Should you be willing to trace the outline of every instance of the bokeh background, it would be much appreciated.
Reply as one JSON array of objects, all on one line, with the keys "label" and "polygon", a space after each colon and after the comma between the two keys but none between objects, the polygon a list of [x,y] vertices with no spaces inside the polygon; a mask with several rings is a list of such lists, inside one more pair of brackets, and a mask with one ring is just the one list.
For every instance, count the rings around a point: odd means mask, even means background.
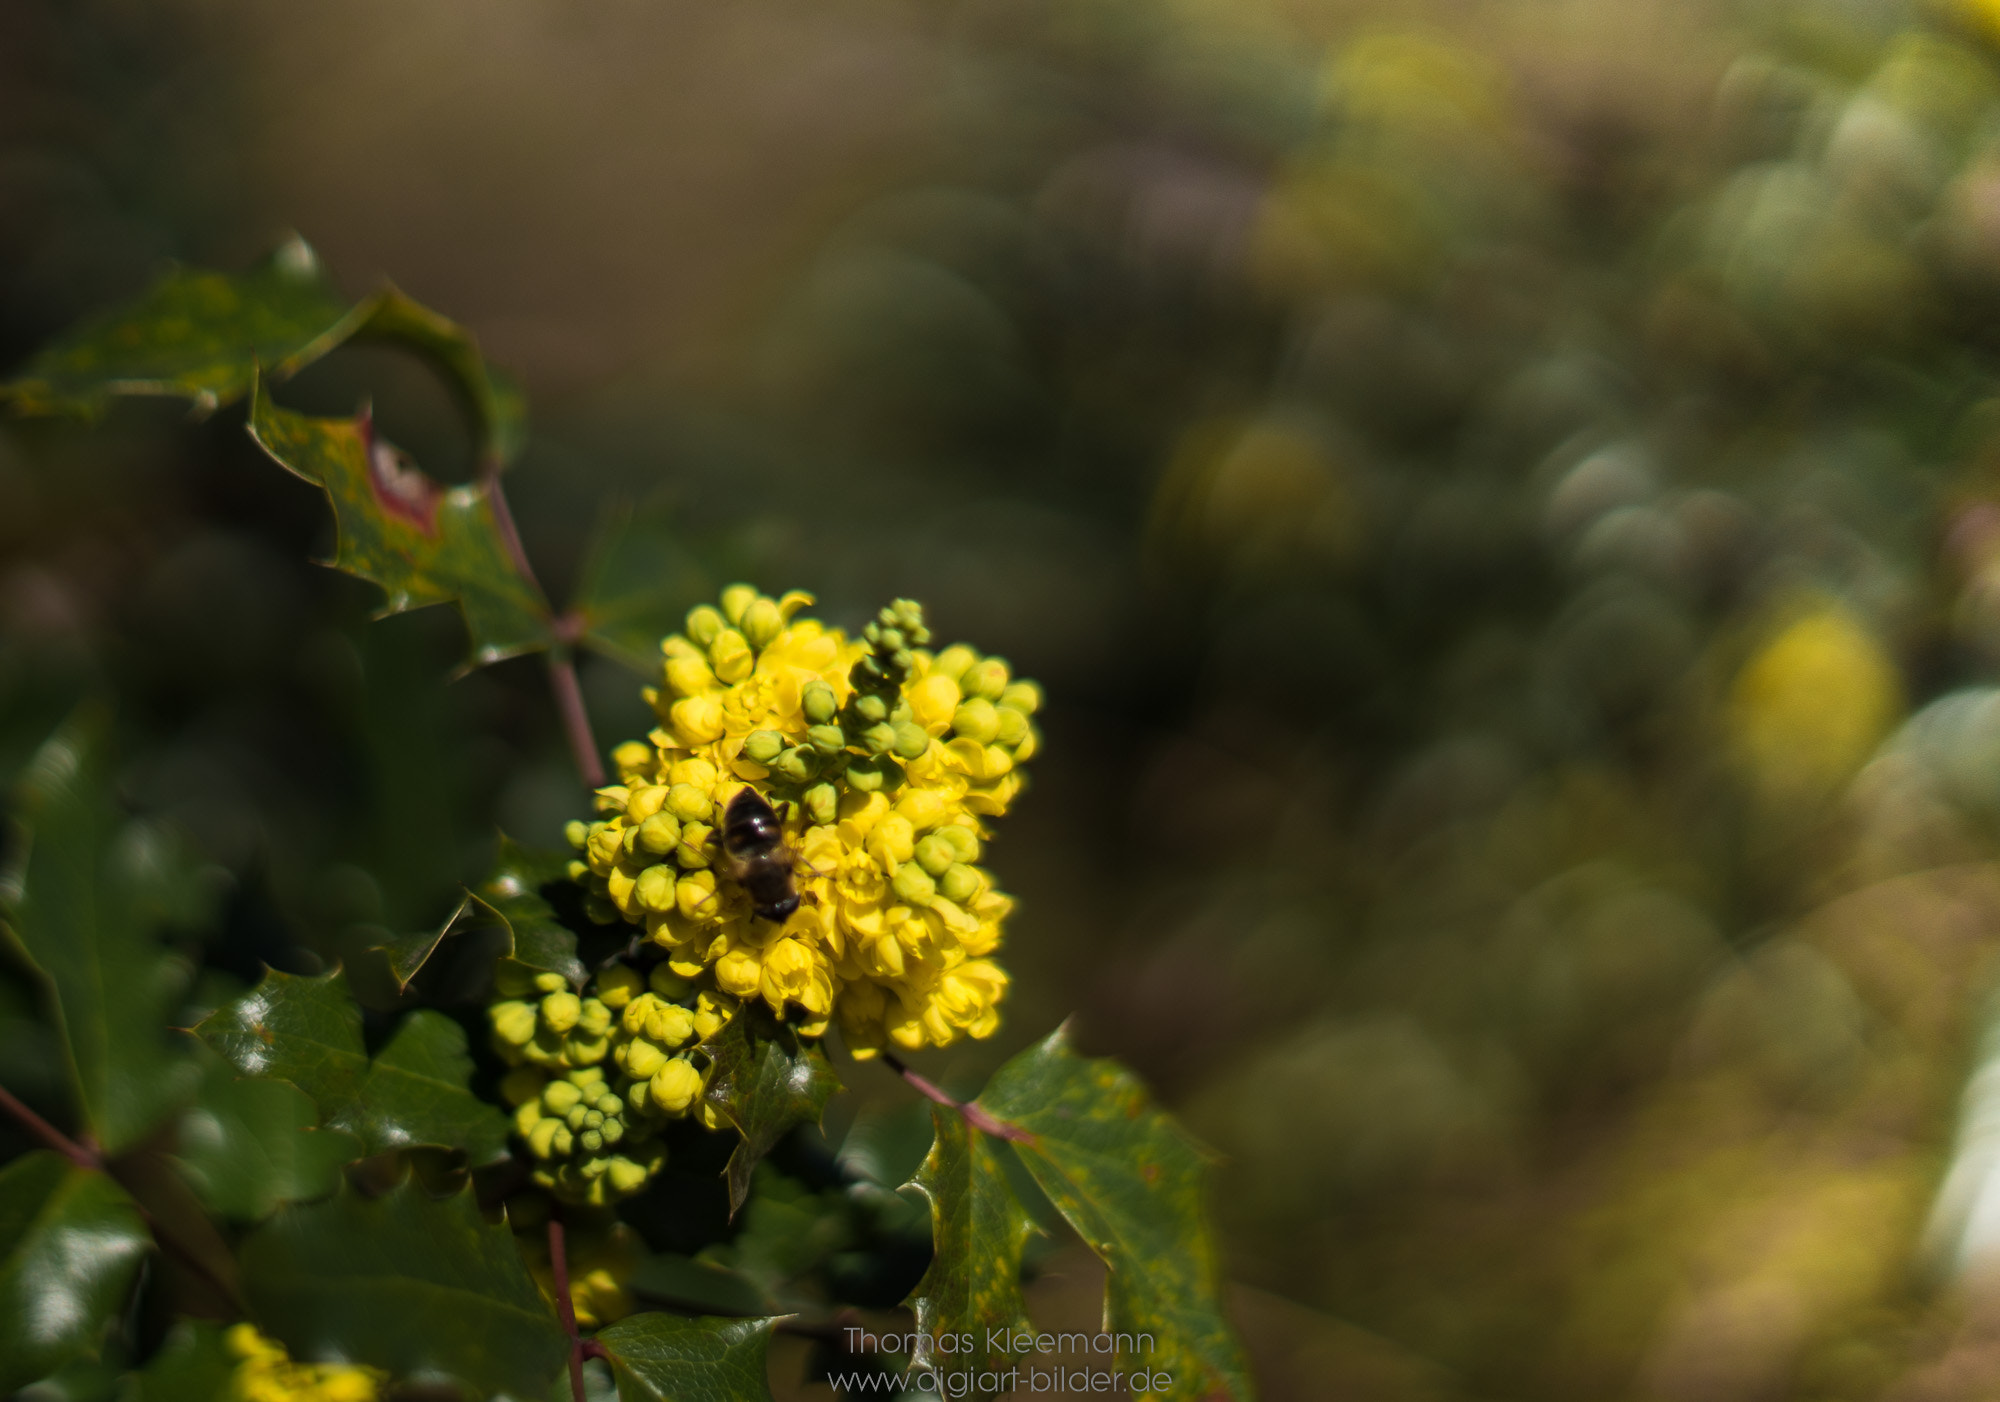
[{"label": "bokeh background", "polygon": [[[559,598],[609,504],[632,502],[678,541],[666,578],[810,588],[849,625],[897,594],[1047,686],[1046,744],[993,863],[1020,902],[1007,953],[1017,984],[1004,1033],[925,1067],[962,1088],[1072,1011],[1085,1048],[1127,1059],[1222,1157],[1216,1191],[1236,1311],[1271,1399],[1979,1399],[2000,1389],[2000,1031],[1991,1032],[2000,896],[2000,5],[1849,0],[639,0],[15,1],[0,10],[0,359],[11,366],[80,315],[139,290],[169,258],[235,269],[298,230],[356,295],[384,277],[467,324],[530,391],[536,438],[508,484],[529,550]],[[442,687],[461,643],[449,610],[369,624],[370,589],[304,563],[328,543],[321,501],[257,456],[233,413],[202,424],[137,406],[99,427],[0,426],[0,767],[9,773],[81,693],[117,694],[128,800],[172,823],[210,864],[225,915],[196,1002],[275,966],[314,969],[435,921],[488,856],[494,828],[549,843],[581,803],[539,673],[515,661]],[[416,362],[357,348],[307,372],[285,398],[330,413],[371,395],[384,430],[440,476],[465,476],[470,441],[443,388]],[[0,1067],[38,1104],[62,1099],[30,989],[0,974]],[[646,729],[634,678],[592,662],[584,679],[605,744]],[[1088,1270],[1058,1249],[1036,1298],[1058,1312],[1089,1298]],[[841,1117],[903,1095],[857,1067]]]}]

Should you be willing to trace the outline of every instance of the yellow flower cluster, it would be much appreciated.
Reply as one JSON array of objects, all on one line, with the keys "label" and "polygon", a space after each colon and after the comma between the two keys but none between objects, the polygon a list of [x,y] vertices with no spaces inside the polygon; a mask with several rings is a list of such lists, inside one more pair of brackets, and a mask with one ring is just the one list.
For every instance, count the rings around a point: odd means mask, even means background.
[{"label": "yellow flower cluster", "polygon": [[666,1122],[698,1109],[705,1123],[715,1126],[701,1100],[706,1072],[685,1054],[724,1026],[734,1011],[733,999],[696,991],[660,964],[648,979],[621,962],[603,969],[580,996],[559,976],[503,961],[495,978],[500,1000],[488,1006],[494,1050],[513,1067],[500,1084],[503,1095],[514,1108],[514,1130],[535,1158],[534,1181],[566,1201],[602,1205],[640,1191],[667,1157],[656,1137]]},{"label": "yellow flower cluster", "polygon": [[[721,993],[759,1000],[815,1037],[837,1019],[853,1054],[867,1057],[887,1044],[908,1050],[992,1034],[1009,978],[991,956],[1012,903],[977,864],[990,820],[1004,813],[1023,785],[1021,765],[1036,752],[1039,687],[1012,678],[1006,663],[959,644],[932,654],[920,607],[898,600],[854,639],[798,613],[812,598],[796,592],[775,600],[741,584],[688,614],[685,632],[664,639],[662,687],[644,693],[663,723],[648,736],[613,751],[619,782],[598,792],[599,822],[571,824],[572,877],[588,886],[595,918],[641,925],[681,977],[710,976]],[[748,785],[779,812],[800,905],[781,923],[759,917],[720,846],[718,828],[732,798]]]},{"label": "yellow flower cluster", "polygon": [[292,1363],[283,1345],[260,1334],[250,1323],[240,1323],[230,1328],[225,1337],[226,1347],[240,1360],[231,1377],[229,1397],[235,1402],[375,1402],[388,1375],[376,1369],[352,1365]]}]

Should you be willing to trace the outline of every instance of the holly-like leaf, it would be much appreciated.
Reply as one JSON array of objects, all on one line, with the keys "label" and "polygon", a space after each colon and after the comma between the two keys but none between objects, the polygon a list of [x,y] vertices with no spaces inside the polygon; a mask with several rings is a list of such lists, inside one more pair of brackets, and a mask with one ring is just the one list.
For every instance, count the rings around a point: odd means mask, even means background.
[{"label": "holly-like leaf", "polygon": [[363,1146],[355,1134],[321,1126],[313,1101],[297,1087],[279,1079],[240,1079],[233,1067],[221,1062],[210,1068],[195,1101],[176,1127],[176,1156],[181,1173],[211,1212],[245,1221],[264,1218],[285,1203],[327,1196],[338,1186],[340,1166],[362,1156]]},{"label": "holly-like leaf", "polygon": [[767,1377],[767,1352],[775,1319],[690,1318],[660,1313],[633,1314],[596,1334],[596,1341],[608,1352],[622,1402],[772,1402]]},{"label": "holly-like leaf", "polygon": [[341,1358],[385,1369],[397,1377],[439,1376],[456,1380],[483,1395],[504,1391],[518,1397],[543,1395],[566,1361],[566,1337],[524,1266],[508,1227],[484,1222],[470,1190],[432,1200],[412,1178],[370,1200],[349,1189],[324,1202],[285,1208],[248,1238],[242,1253],[244,1291],[258,1324],[300,1359]]},{"label": "holly-like leaf", "polygon": [[514,460],[526,442],[526,403],[516,384],[485,361],[469,331],[389,285],[382,288],[357,309],[357,335],[403,343],[418,349],[447,370],[467,400],[480,427],[483,457],[496,466]]},{"label": "holly-like leaf", "polygon": [[565,877],[572,854],[566,851],[536,852],[525,849],[502,833],[494,871],[469,891],[457,909],[434,931],[409,936],[382,946],[399,987],[406,988],[446,938],[498,924],[508,939],[505,955],[534,969],[556,972],[580,989],[588,973],[577,954],[577,936],[562,923],[541,891],[546,886]]},{"label": "holly-like leaf", "polygon": [[[913,1310],[920,1342],[911,1364],[913,1371],[935,1370],[960,1375],[951,1396],[989,1398],[1005,1389],[980,1384],[1007,1375],[1020,1355],[1005,1343],[1029,1328],[1020,1283],[1022,1248],[1036,1227],[1011,1187],[995,1141],[970,1129],[961,1113],[943,1106],[932,1106],[935,1142],[913,1182],[931,1204],[933,1251],[930,1267],[905,1304]],[[973,1348],[943,1353],[929,1345],[942,1338],[972,1339]],[[1003,1343],[1002,1348],[988,1348],[989,1340]]]},{"label": "holly-like leaf", "polygon": [[0,887],[0,912],[21,952],[45,977],[53,993],[56,1017],[84,1121],[100,1145],[113,1155],[137,1141],[192,1091],[198,1071],[165,1036],[168,1013],[186,980],[187,970],[153,935],[164,914],[185,913],[181,880],[169,851],[121,813],[110,794],[102,716],[85,713],[74,720],[40,749],[21,786],[13,867]]},{"label": "holly-like leaf", "polygon": [[176,1324],[163,1345],[142,1371],[130,1378],[121,1402],[212,1402],[229,1396],[232,1377],[239,1360],[227,1347],[223,1326],[203,1321],[184,1320]]},{"label": "holly-like leaf", "polygon": [[470,1093],[472,1068],[463,1028],[446,1016],[426,1009],[409,1014],[372,1064],[363,1046],[360,1012],[340,971],[317,977],[287,975],[274,969],[257,988],[203,1022],[196,1032],[243,1075],[288,1081],[313,1099],[324,1125],[357,1135],[369,1153],[418,1145],[463,1149],[474,1166],[499,1159],[505,1152],[507,1125],[499,1110]]},{"label": "holly-like leaf", "polygon": [[732,1218],[748,1197],[752,1170],[786,1132],[800,1123],[819,1123],[828,1099],[841,1087],[818,1044],[806,1043],[755,1006],[744,1008],[702,1048],[714,1059],[714,1070],[705,1097],[707,1102],[743,1135],[725,1170]]},{"label": "holly-like leaf", "polygon": [[1121,1368],[1171,1376],[1171,1385],[1140,1396],[1176,1402],[1182,1399],[1249,1399],[1252,1394],[1247,1360],[1222,1311],[1218,1254],[1202,1201],[1208,1156],[1170,1117],[1153,1105],[1134,1075],[1110,1060],[1078,1058],[1069,1048],[1063,1028],[1013,1059],[996,1072],[977,1105],[993,1116],[1029,1133],[1015,1146],[1032,1176],[1061,1214],[1108,1267],[1105,1328],[1114,1335],[1149,1336],[1152,1347],[1118,1355]]},{"label": "holly-like leaf", "polygon": [[487,481],[445,488],[376,436],[366,411],[351,420],[314,418],[277,407],[261,382],[252,387],[251,436],[278,464],[324,489],[337,522],[334,567],[379,585],[386,595],[382,615],[442,603],[457,603],[467,626],[474,666],[552,645],[550,609],[539,589],[516,568]]},{"label": "holly-like leaf", "polygon": [[242,276],[176,267],[134,302],[83,323],[41,351],[18,378],[0,388],[23,412],[100,415],[117,396],[139,395],[184,398],[202,415],[247,393],[260,364],[281,378],[317,358],[351,335],[353,306],[327,282],[314,253],[302,240],[293,239],[262,264]]},{"label": "holly-like leaf", "polygon": [[0,1395],[6,1395],[74,1360],[96,1357],[126,1304],[136,1272],[151,1243],[140,1213],[124,1190],[104,1174],[81,1168],[53,1152],[35,1151],[0,1169]]},{"label": "holly-like leaf", "polygon": [[596,651],[652,680],[661,666],[660,639],[680,629],[690,605],[715,593],[711,575],[684,545],[672,527],[664,503],[641,508],[620,507],[607,514],[588,553],[573,606],[582,624],[582,640]]}]

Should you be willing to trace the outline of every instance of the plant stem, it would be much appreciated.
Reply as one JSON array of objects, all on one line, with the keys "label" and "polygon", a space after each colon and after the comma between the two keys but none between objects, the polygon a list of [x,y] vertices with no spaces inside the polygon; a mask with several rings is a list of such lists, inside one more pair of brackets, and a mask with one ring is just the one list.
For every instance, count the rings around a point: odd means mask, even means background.
[{"label": "plant stem", "polygon": [[[602,787],[605,778],[575,667],[572,650],[579,628],[574,613],[564,613],[551,620],[558,643],[547,655],[551,689],[580,776],[587,790]],[[498,460],[490,458],[483,463],[480,472],[501,540],[518,574],[540,594],[541,587],[522,543],[504,488]]]},{"label": "plant stem", "polygon": [[552,1218],[548,1224],[548,1243],[559,1316],[569,1340],[568,1367],[574,1402],[586,1402],[582,1375],[583,1344],[577,1327],[570,1293],[563,1226],[559,1220]]},{"label": "plant stem", "polygon": [[975,1103],[957,1101],[935,1084],[912,1070],[892,1053],[882,1052],[879,1058],[919,1092],[936,1103],[955,1109],[970,1126],[996,1138],[1021,1143],[1033,1142],[1035,1136],[1029,1131],[996,1118]]},{"label": "plant stem", "polygon": [[50,1148],[64,1155],[79,1167],[89,1170],[102,1170],[103,1164],[99,1155],[65,1136],[0,1085],[0,1109],[4,1109],[22,1124],[29,1132]]}]

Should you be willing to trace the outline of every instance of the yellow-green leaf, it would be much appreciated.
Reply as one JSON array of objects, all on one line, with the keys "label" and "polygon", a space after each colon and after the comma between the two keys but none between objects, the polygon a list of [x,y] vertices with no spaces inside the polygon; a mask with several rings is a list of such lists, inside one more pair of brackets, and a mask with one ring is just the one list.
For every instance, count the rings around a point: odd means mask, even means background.
[{"label": "yellow-green leaf", "polygon": [[351,420],[314,418],[277,407],[261,382],[252,388],[251,435],[279,464],[325,490],[337,524],[334,567],[379,585],[385,592],[384,614],[443,603],[457,603],[465,619],[474,666],[546,647],[553,643],[549,606],[538,588],[516,569],[486,481],[445,488],[376,436],[366,411]]},{"label": "yellow-green leaf", "polygon": [[1134,1395],[1159,1402],[1247,1401],[1253,1394],[1244,1350],[1223,1315],[1219,1256],[1203,1202],[1208,1159],[1204,1151],[1150,1099],[1133,1074],[1109,1059],[1087,1060],[1073,1054],[1061,1029],[1001,1067],[978,1101],[980,1109],[1028,1134],[1015,1143],[1023,1162],[1056,1208],[1107,1266],[1106,1331],[1135,1345],[1118,1349],[1118,1368],[1171,1380]]},{"label": "yellow-green leaf", "polygon": [[953,1375],[952,1397],[990,1398],[1010,1389],[1005,1379],[1020,1356],[1010,1342],[1028,1327],[1020,1280],[1023,1245],[1036,1228],[1010,1184],[995,1141],[971,1130],[956,1109],[933,1105],[935,1136],[931,1151],[912,1182],[931,1203],[933,1252],[930,1267],[905,1304],[913,1310],[920,1342],[911,1362],[911,1372],[935,1371]]}]

